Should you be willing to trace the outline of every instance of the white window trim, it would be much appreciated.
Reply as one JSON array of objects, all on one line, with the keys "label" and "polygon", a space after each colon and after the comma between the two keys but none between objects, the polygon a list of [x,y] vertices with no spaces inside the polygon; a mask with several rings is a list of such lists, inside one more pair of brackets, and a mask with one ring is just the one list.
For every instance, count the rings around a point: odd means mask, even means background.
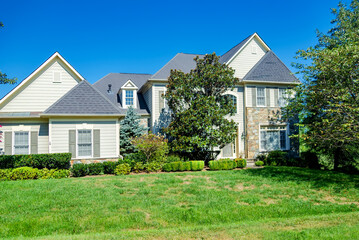
[{"label": "white window trim", "polygon": [[[84,127],[86,128],[76,128],[76,157],[77,159],[88,158],[93,158],[93,151],[94,146],[93,141],[94,143],[93,138],[93,130],[92,128],[88,128]],[[78,131],[80,130],[90,130],[91,132],[91,155],[89,156],[79,156],[78,137]]]},{"label": "white window trim", "polygon": [[[264,87],[258,86],[260,87],[256,87],[256,104],[257,102],[256,106],[259,107],[266,107],[266,87]],[[259,105],[258,102],[258,90],[259,88],[263,88],[264,90],[264,105]]]},{"label": "white window trim", "polygon": [[[137,108],[137,93],[138,87],[130,80],[128,80],[121,88],[121,99],[123,108],[127,108],[126,109],[130,107]],[[132,90],[133,92],[133,100],[134,105],[126,105],[126,90]],[[133,86],[132,87],[128,86],[126,87],[129,83]]]},{"label": "white window trim", "polygon": [[[287,123],[286,125],[282,124],[273,125],[269,124],[260,124],[259,127],[259,151],[263,153],[266,152],[270,152],[270,151],[263,149],[261,143],[261,127],[268,126],[278,126],[278,127],[282,126],[286,126],[285,130],[286,132],[286,148],[284,149],[277,149],[281,151],[286,151],[290,150],[290,146],[289,131],[289,126]],[[280,141],[280,134],[279,136],[279,143]],[[279,132],[281,131],[279,130],[278,130]]]},{"label": "white window trim", "polygon": [[31,152],[31,138],[30,134],[31,136],[31,131],[29,130],[16,130],[12,131],[12,154],[15,155],[15,132],[27,132],[28,134],[28,153],[26,154],[30,154]]}]

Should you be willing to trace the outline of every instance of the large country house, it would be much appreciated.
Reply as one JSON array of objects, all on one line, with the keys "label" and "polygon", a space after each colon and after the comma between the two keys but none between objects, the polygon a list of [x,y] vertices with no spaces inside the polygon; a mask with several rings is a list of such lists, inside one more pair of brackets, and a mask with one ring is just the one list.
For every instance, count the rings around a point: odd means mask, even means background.
[{"label": "large country house", "polygon": [[[141,117],[142,123],[146,125],[154,132],[158,132],[161,125],[161,114],[165,113],[166,103],[162,96],[166,90],[167,79],[171,69],[179,69],[184,72],[188,72],[195,67],[194,57],[202,55],[179,53],[175,56],[155,74],[138,74],[110,73],[92,85],[83,78],[59,53],[55,53],[30,75],[4,97],[0,101],[0,123],[4,138],[0,145],[0,152],[8,154],[54,153],[71,152],[74,161],[87,159],[96,160],[118,158],[120,154],[119,145],[121,140],[119,136],[120,126],[120,121],[126,114],[127,109],[132,105]],[[237,110],[233,118],[238,125],[236,141],[222,148],[219,158],[228,158],[239,157],[253,158],[258,153],[276,149],[289,150],[291,144],[288,136],[289,130],[288,124],[279,124],[271,120],[273,114],[285,103],[286,89],[298,84],[298,80],[259,36],[255,33],[242,41],[220,57],[220,61],[235,69],[235,76],[240,79],[240,84],[228,92],[232,97]]]}]

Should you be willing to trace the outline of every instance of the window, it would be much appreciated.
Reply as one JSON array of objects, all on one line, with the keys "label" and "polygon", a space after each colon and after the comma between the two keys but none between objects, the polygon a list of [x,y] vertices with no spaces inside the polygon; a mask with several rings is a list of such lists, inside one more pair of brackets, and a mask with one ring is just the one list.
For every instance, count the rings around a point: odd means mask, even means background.
[{"label": "window", "polygon": [[257,106],[265,106],[265,87],[257,87]]},{"label": "window", "polygon": [[162,110],[163,109],[168,110],[167,100],[164,97],[164,95],[167,93],[164,91],[159,91],[159,111],[161,114]]},{"label": "window", "polygon": [[286,150],[287,150],[287,135],[286,126],[261,126],[260,131],[260,147],[261,151]]},{"label": "window", "polygon": [[232,102],[233,106],[235,110],[234,109],[234,113],[237,113],[237,97],[233,95],[230,94],[226,96],[229,96]]},{"label": "window", "polygon": [[278,104],[280,107],[284,107],[287,103],[287,89],[281,88],[279,88],[278,100]]},{"label": "window", "polygon": [[257,54],[257,46],[256,45],[252,45],[251,50],[252,48],[252,54]]},{"label": "window", "polygon": [[133,92],[135,91],[132,90],[125,90],[125,105],[128,106],[133,106],[134,104],[134,96]]},{"label": "window", "polygon": [[91,157],[92,155],[92,130],[78,130],[78,142],[77,140],[78,146],[78,157]]},{"label": "window", "polygon": [[29,154],[29,132],[26,132],[23,131],[19,132],[14,132],[14,154]]},{"label": "window", "polygon": [[53,83],[61,83],[61,72],[54,72],[54,78]]},{"label": "window", "polygon": [[235,154],[234,144],[232,143],[230,143],[226,145],[222,148],[222,156],[225,157],[233,157],[234,152]]}]

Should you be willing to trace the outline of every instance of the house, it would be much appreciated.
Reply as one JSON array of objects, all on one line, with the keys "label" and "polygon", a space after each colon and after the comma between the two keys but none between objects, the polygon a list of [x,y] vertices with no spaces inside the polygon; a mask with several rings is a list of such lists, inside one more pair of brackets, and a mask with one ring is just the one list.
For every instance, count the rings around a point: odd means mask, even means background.
[{"label": "house", "polygon": [[[119,135],[120,121],[125,115],[130,106],[134,108],[141,117],[142,124],[148,126],[155,134],[167,122],[162,119],[167,107],[166,102],[162,96],[166,91],[167,80],[171,69],[179,69],[184,72],[188,72],[195,67],[194,57],[204,55],[178,53],[154,75],[144,74],[110,73],[102,78],[92,85],[81,76],[57,51],[37,69],[4,97],[0,101],[0,121],[4,138],[0,146],[0,150],[6,154],[23,154],[71,152],[74,161],[90,161],[116,159],[120,156],[119,146],[120,140]],[[291,143],[288,137],[289,131],[289,124],[277,124],[271,120],[271,116],[285,103],[286,90],[300,82],[255,32],[220,57],[220,61],[235,69],[235,76],[240,79],[240,84],[226,93],[231,95],[237,110],[232,118],[238,124],[237,129],[238,136],[235,141],[221,149],[220,158],[230,158],[242,156],[252,159],[258,153],[276,149],[289,150]]]}]

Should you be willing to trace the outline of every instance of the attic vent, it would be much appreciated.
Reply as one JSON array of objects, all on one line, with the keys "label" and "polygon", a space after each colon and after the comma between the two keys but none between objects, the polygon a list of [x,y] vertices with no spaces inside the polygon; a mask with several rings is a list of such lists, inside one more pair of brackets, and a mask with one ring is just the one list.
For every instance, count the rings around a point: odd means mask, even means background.
[{"label": "attic vent", "polygon": [[108,94],[112,94],[112,88],[111,90],[112,84],[108,84],[108,91],[107,89]]},{"label": "attic vent", "polygon": [[54,76],[53,83],[61,83],[61,72],[54,72]]}]

